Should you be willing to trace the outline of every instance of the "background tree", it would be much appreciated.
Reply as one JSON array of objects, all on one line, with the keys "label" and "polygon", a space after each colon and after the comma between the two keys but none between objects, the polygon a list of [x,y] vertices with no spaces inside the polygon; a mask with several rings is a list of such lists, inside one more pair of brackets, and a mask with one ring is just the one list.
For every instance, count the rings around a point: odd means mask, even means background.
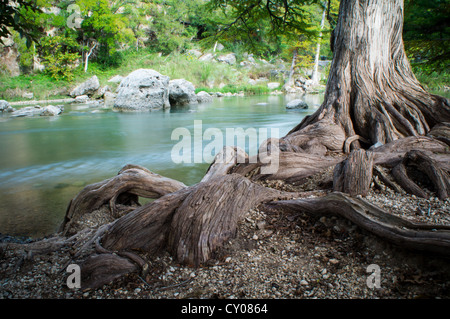
[{"label": "background tree", "polygon": [[403,36],[405,43],[405,48],[409,58],[413,62],[413,66],[421,67],[429,73],[448,69],[450,62],[450,23],[448,18],[450,15],[450,0],[427,1],[423,0],[405,0],[405,20]]},{"label": "background tree", "polygon": [[27,15],[42,13],[41,8],[46,6],[46,0],[19,0],[12,2],[8,0],[0,0],[0,42],[3,44],[1,37],[7,37],[11,35],[9,28],[18,32],[21,37],[25,37],[30,45],[32,41],[38,38],[42,31],[37,22],[27,18]]}]

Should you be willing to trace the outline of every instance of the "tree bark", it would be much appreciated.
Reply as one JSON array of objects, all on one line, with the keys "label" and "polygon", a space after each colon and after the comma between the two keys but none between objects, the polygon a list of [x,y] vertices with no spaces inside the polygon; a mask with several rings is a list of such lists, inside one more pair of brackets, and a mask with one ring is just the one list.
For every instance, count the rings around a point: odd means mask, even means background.
[{"label": "tree bark", "polygon": [[325,20],[327,9],[327,7],[324,3],[324,8],[321,21],[320,28],[319,39],[316,46],[316,51],[315,58],[314,67],[312,75],[312,81],[315,86],[319,83],[319,73],[318,69],[320,56],[320,50],[321,44],[320,42],[322,38],[322,31],[324,27]]},{"label": "tree bark", "polygon": [[311,198],[275,201],[264,204],[263,209],[266,211],[273,211],[278,212],[279,210],[297,212],[302,212],[314,215],[337,215],[347,219],[366,230],[378,236],[395,244],[412,249],[437,253],[444,256],[448,256],[450,252],[450,225],[442,225],[420,224],[411,222],[386,212],[362,199],[354,198],[338,192],[335,192],[328,195],[316,198]]},{"label": "tree bark", "polygon": [[114,177],[104,181],[86,186],[70,203],[67,209],[65,217],[60,227],[60,231],[65,235],[73,234],[77,229],[76,224],[84,214],[88,214],[98,209],[104,204],[109,203],[111,214],[117,218],[120,214],[116,208],[117,202],[124,203],[130,199],[137,203],[137,196],[141,196],[147,198],[158,198],[165,195],[186,187],[183,183],[161,176],[150,171],[143,167],[136,165],[127,165]]},{"label": "tree bark", "polygon": [[352,151],[347,160],[336,165],[334,172],[334,183],[333,187],[335,191],[344,192],[354,196],[359,195],[366,196],[369,191],[372,179],[373,165],[373,152],[367,151],[360,149]]},{"label": "tree bark", "polygon": [[[402,37],[403,15],[403,1],[384,0],[366,1],[342,0],[340,6],[340,12],[333,39],[334,55],[327,84],[324,102],[318,111],[306,118],[289,134],[287,138],[295,132],[305,130],[308,126],[327,121],[340,126],[345,133],[346,138],[357,135],[367,140],[366,147],[379,143],[384,144],[400,138],[427,134],[433,126],[441,122],[450,121],[450,104],[447,99],[427,93],[414,76],[404,50]],[[352,144],[353,148],[361,147],[359,142]],[[297,146],[301,147],[305,143],[301,141]]]}]

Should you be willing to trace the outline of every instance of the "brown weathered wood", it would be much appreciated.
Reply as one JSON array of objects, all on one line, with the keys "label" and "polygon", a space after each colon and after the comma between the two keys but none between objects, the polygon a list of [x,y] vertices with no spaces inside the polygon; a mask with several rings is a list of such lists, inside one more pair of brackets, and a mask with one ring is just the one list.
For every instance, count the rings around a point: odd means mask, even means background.
[{"label": "brown weathered wood", "polygon": [[204,182],[208,180],[218,176],[222,176],[228,174],[233,168],[236,164],[240,163],[244,163],[248,160],[248,156],[246,152],[240,148],[237,147],[225,146],[222,151],[217,154],[213,162],[209,167],[206,173],[201,181]]},{"label": "brown weathered wood", "polygon": [[405,154],[403,161],[399,163],[392,169],[392,173],[399,185],[401,185],[407,192],[423,198],[428,198],[429,196],[421,187],[414,182],[412,178],[408,175],[406,167],[409,167],[424,173],[432,184],[438,197],[443,200],[450,196],[450,177],[446,170],[440,164],[440,163],[434,160],[423,152],[416,150],[412,150]]},{"label": "brown weathered wood", "polygon": [[347,160],[335,166],[333,188],[336,191],[344,192],[354,196],[359,195],[366,196],[369,192],[373,171],[373,153],[362,149],[358,149],[351,152]]},{"label": "brown weathered wood", "polygon": [[376,235],[397,245],[416,250],[437,253],[446,256],[450,256],[450,225],[438,225],[414,223],[389,213],[371,204],[363,199],[351,197],[342,193],[335,192],[325,196],[313,198],[274,201],[264,204],[263,209],[266,211],[271,211],[276,212],[280,210],[286,211],[301,212],[314,215],[337,215],[347,219],[366,230]]},{"label": "brown weathered wood", "polygon": [[237,174],[230,174],[216,177],[160,198],[153,202],[141,207],[117,220],[101,240],[102,246],[111,251],[135,250],[148,252],[153,254],[167,248],[181,262],[194,265],[198,265],[207,260],[215,249],[234,235],[239,219],[251,208],[264,201],[279,197],[286,197],[287,194],[260,186]]},{"label": "brown weathered wood", "polygon": [[72,226],[79,220],[82,215],[86,214],[98,209],[104,204],[109,203],[113,214],[115,209],[116,202],[123,196],[129,196],[124,198],[130,198],[131,195],[140,196],[147,198],[157,198],[186,187],[183,183],[154,173],[143,167],[136,165],[127,165],[114,177],[104,181],[86,186],[75,198],[71,200],[62,224],[59,230],[65,235],[70,234]]},{"label": "brown weathered wood", "polygon": [[434,125],[445,121],[450,122],[450,104],[448,99],[430,94],[424,90],[413,74],[405,53],[402,38],[403,12],[403,1],[387,1],[383,0],[365,1],[342,0],[340,4],[339,18],[333,33],[332,46],[334,50],[333,60],[331,65],[323,104],[315,113],[307,117],[287,135],[290,136],[297,132],[301,135],[302,131],[313,125],[324,122],[330,122],[341,127],[344,132],[344,139],[356,135],[363,137],[373,145],[378,143],[385,144],[409,136],[426,135]]},{"label": "brown weathered wood", "polygon": [[283,196],[281,192],[255,184],[237,174],[232,174],[211,180],[189,194],[189,195],[179,208],[171,223],[168,240],[168,248],[179,262],[198,266],[210,259],[214,251],[224,243],[235,235],[238,222],[248,210],[262,202]]},{"label": "brown weathered wood", "polygon": [[443,142],[450,146],[450,122],[444,122],[436,125],[435,125],[427,135],[428,136]]},{"label": "brown weathered wood", "polygon": [[323,156],[314,154],[290,152],[279,152],[278,168],[277,171],[272,174],[261,174],[260,168],[264,165],[269,165],[260,162],[245,164],[239,164],[231,170],[231,172],[247,176],[252,180],[284,180],[289,183],[296,182],[326,169],[335,165],[346,158],[343,156]]},{"label": "brown weathered wood", "polygon": [[424,198],[429,198],[429,195],[410,178],[409,179],[405,165],[402,163],[398,163],[392,170],[392,174],[394,177],[397,183],[407,192],[416,196],[418,196]]},{"label": "brown weathered wood", "polygon": [[404,191],[393,179],[389,174],[384,171],[382,167],[375,165],[373,168],[374,175],[378,177],[386,186],[390,188],[396,192],[400,194],[404,193]]},{"label": "brown weathered wood", "polygon": [[96,254],[89,257],[80,265],[81,269],[81,279],[80,281],[82,289],[97,288],[129,273],[139,270],[139,267],[128,258],[121,257],[115,254],[102,254],[98,255]]}]

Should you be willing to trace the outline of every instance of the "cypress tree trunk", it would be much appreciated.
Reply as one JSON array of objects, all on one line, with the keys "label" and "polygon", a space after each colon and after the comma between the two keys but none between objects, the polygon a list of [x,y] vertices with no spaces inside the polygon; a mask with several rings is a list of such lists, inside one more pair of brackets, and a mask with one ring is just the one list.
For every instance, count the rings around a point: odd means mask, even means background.
[{"label": "cypress tree trunk", "polygon": [[347,138],[357,135],[361,138],[352,146],[357,147],[362,139],[367,147],[378,143],[385,144],[402,137],[424,135],[428,133],[433,126],[440,122],[450,121],[450,109],[448,100],[425,91],[413,74],[405,53],[402,36],[403,22],[403,0],[341,0],[339,17],[331,43],[334,55],[330,70],[324,102],[316,113],[302,121],[287,137],[286,141],[296,144],[296,136],[299,131],[314,123],[326,121],[339,125],[344,131]]}]

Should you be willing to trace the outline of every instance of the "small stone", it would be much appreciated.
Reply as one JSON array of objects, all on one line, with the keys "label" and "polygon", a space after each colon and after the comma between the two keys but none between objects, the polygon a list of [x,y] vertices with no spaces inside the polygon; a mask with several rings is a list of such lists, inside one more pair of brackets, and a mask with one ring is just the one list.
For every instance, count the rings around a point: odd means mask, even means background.
[{"label": "small stone", "polygon": [[304,280],[301,280],[300,283],[300,285],[305,286],[309,285],[308,281]]}]

